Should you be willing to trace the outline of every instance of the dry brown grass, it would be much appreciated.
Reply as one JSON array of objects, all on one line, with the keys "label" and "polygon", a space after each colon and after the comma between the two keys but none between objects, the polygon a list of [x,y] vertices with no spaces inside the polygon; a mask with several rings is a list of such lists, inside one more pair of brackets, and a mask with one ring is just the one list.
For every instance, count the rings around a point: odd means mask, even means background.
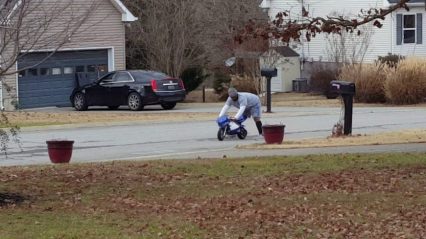
[{"label": "dry brown grass", "polygon": [[[203,102],[203,90],[195,90],[190,92],[189,92],[186,97],[185,102],[189,103],[193,103],[198,102],[196,103]],[[208,103],[219,102],[219,95],[215,93],[216,92],[212,89],[206,89],[204,93],[204,102]]]},{"label": "dry brown grass", "polygon": [[357,102],[370,103],[384,103],[386,100],[385,95],[384,86],[386,79],[387,72],[389,71],[389,67],[384,64],[364,64],[362,65],[347,65],[342,68],[338,79],[354,82],[356,87],[356,92],[355,99]]},{"label": "dry brown grass", "polygon": [[389,103],[396,104],[415,104],[423,102],[426,96],[426,60],[418,58],[407,58],[399,63],[398,68],[389,71],[387,79],[385,86],[385,92]]},{"label": "dry brown grass", "polygon": [[[341,102],[339,98],[335,99],[327,99],[324,95],[320,94],[306,93],[295,93],[291,92],[289,93],[278,93],[272,94],[272,105],[275,106],[301,107],[317,107],[315,106],[324,107],[337,107],[341,106]],[[266,96],[262,96],[262,102],[266,102]]]},{"label": "dry brown grass", "polygon": [[[121,112],[115,111],[111,112],[107,111],[90,111],[80,112],[76,111],[64,112],[33,112],[18,111],[14,112],[6,112],[4,113],[10,122],[14,125],[21,127],[35,126],[58,125],[85,124],[111,124],[123,122],[149,122],[172,121],[179,121],[196,119],[198,120],[213,119],[218,115],[215,113],[201,113],[179,112],[156,113],[144,112]],[[0,124],[0,127],[6,127]]]},{"label": "dry brown grass", "polygon": [[284,140],[282,144],[255,144],[251,145],[239,146],[239,148],[254,149],[283,149],[300,148],[323,147],[343,146],[366,145],[378,145],[391,144],[414,143],[426,143],[426,129],[420,129],[418,130],[410,130],[394,132],[390,132],[367,135],[359,135],[339,137],[331,137],[319,139],[307,139],[296,141],[288,141]]}]

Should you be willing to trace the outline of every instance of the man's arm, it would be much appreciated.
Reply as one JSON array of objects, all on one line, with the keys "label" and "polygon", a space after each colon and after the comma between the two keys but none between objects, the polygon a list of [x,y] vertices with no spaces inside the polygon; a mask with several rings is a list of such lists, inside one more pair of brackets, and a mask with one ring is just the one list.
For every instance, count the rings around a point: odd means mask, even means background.
[{"label": "man's arm", "polygon": [[233,117],[238,120],[243,114],[246,108],[245,104],[244,106],[240,106],[239,110],[235,116]]},{"label": "man's arm", "polygon": [[229,106],[226,102],[222,109],[219,115],[219,117],[220,117],[226,114],[227,110],[228,111],[230,107],[230,104]]},{"label": "man's arm", "polygon": [[238,99],[240,107],[238,112],[237,113],[234,117],[234,118],[238,120],[243,114],[247,107],[248,102],[247,97],[243,96],[244,95],[239,95],[239,99]]}]

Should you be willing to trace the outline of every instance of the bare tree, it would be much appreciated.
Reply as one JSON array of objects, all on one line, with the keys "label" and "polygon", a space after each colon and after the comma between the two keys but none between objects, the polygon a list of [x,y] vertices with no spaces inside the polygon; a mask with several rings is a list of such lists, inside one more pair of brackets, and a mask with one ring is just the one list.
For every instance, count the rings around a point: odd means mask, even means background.
[{"label": "bare tree", "polygon": [[237,0],[233,1],[225,0],[200,0],[196,1],[184,0],[136,0],[126,0],[127,5],[138,15],[140,20],[132,26],[128,33],[127,45],[128,65],[133,68],[144,67],[163,71],[171,75],[179,76],[182,71],[189,67],[196,66],[202,66],[210,69],[224,66],[224,61],[235,54],[236,49],[240,46],[233,41],[240,28],[244,27],[245,22],[252,18],[263,18],[265,23],[268,16],[259,9],[259,0]]},{"label": "bare tree", "polygon": [[202,42],[205,26],[200,20],[203,14],[198,7],[198,2],[189,0],[141,0],[137,1],[127,1],[129,8],[139,15],[139,21],[134,24],[128,33],[129,41],[131,47],[130,52],[134,49],[144,58],[140,63],[151,69],[162,71],[172,76],[179,77],[186,68],[201,65],[205,62],[206,56]]},{"label": "bare tree", "polygon": [[232,56],[235,56],[236,52],[249,51],[264,51],[266,43],[260,39],[252,39],[246,44],[241,45],[234,41],[235,37],[239,35],[240,29],[244,28],[246,24],[249,20],[259,24],[266,24],[268,20],[268,15],[259,8],[260,0],[235,0],[231,1],[227,0],[201,0],[202,4],[202,10],[204,13],[204,17],[203,21],[206,26],[205,33],[205,37],[204,41],[209,58],[209,64],[210,68],[214,68],[223,67],[223,61]]},{"label": "bare tree", "polygon": [[[349,64],[362,63],[369,48],[371,44],[372,37],[374,33],[373,26],[367,24],[359,27],[361,33],[357,34],[353,32],[348,32],[344,31],[339,34],[326,34],[326,51],[328,55],[329,60],[336,63],[341,64]],[[332,15],[338,15],[336,12]]]},{"label": "bare tree", "polygon": [[[42,51],[49,51],[46,57],[38,62],[34,62],[31,66],[19,70],[23,70],[34,67],[41,63],[56,52],[60,48],[72,43],[72,38],[77,34],[93,26],[95,24],[86,22],[90,15],[90,13],[96,9],[100,0],[90,0],[86,1],[74,0],[0,0],[0,80],[6,89],[10,88],[4,80],[7,75],[17,74],[18,69],[16,67],[17,62],[31,52]],[[0,130],[0,150],[6,153],[8,146],[8,142],[11,140],[19,143],[18,133],[20,129],[12,124],[2,110],[0,118],[0,125],[3,127]]]}]

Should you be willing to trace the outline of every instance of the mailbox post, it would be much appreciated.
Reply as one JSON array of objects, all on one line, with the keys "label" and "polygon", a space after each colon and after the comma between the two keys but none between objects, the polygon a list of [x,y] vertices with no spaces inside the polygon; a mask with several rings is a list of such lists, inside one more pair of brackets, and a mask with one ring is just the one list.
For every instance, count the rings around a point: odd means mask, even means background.
[{"label": "mailbox post", "polygon": [[353,105],[353,98],[355,94],[355,84],[351,82],[341,81],[332,81],[330,82],[331,86],[331,92],[340,94],[342,96],[344,104],[344,135],[348,135],[352,133],[352,127]]},{"label": "mailbox post", "polygon": [[265,76],[267,80],[267,111],[265,112],[270,113],[271,113],[271,78],[277,76],[277,69],[275,68],[262,68],[261,71],[261,76]]}]

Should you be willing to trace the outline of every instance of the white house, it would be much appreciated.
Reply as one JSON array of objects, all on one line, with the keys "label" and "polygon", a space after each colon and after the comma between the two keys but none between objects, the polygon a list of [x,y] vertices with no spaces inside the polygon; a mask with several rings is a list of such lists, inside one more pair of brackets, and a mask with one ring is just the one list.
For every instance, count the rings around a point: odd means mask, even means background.
[{"label": "white house", "polygon": [[[372,62],[380,56],[385,56],[389,53],[406,56],[417,56],[426,57],[426,49],[425,32],[422,28],[426,20],[425,13],[426,15],[424,0],[411,0],[409,4],[410,12],[404,9],[400,9],[392,13],[384,20],[382,28],[370,27],[371,35],[368,49],[361,61],[368,63]],[[319,16],[323,17],[333,15],[354,16],[358,14],[362,8],[365,10],[372,8],[386,8],[400,0],[263,0],[260,7],[267,11],[271,19],[274,19],[278,12],[286,11],[290,11],[290,17],[293,19],[301,18],[302,4],[312,17]],[[308,42],[303,39],[301,44],[291,46],[300,54],[302,60],[307,64],[320,61],[325,62],[333,62],[330,52],[330,43],[326,39],[328,34],[321,34]],[[359,46],[364,43],[355,41],[354,44]]]}]

